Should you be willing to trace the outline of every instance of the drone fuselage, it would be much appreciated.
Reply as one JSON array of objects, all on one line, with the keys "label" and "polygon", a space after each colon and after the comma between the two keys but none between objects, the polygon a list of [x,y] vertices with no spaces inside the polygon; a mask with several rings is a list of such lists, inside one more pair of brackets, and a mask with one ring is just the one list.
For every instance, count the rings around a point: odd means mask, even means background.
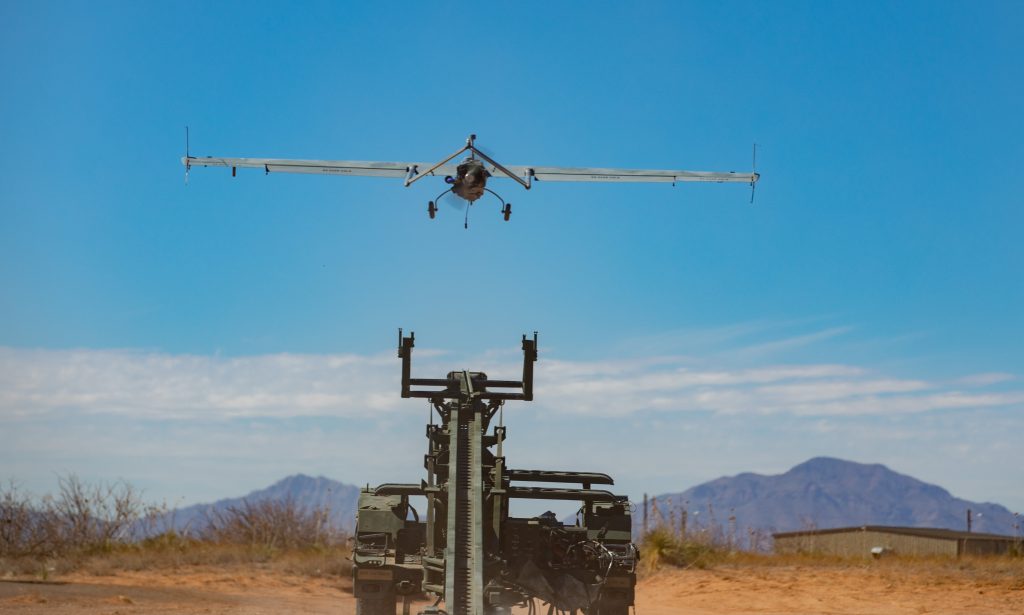
[{"label": "drone fuselage", "polygon": [[485,194],[487,179],[490,175],[481,161],[471,157],[458,165],[456,177],[452,181],[452,191],[455,195],[471,202],[476,201]]}]

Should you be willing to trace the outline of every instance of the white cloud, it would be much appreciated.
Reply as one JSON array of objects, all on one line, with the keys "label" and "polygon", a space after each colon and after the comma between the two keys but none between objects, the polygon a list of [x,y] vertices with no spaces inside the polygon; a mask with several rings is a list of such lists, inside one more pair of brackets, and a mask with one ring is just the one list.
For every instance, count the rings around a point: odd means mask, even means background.
[{"label": "white cloud", "polygon": [[708,412],[724,414],[767,414],[782,413],[811,416],[908,414],[938,410],[1014,406],[1024,404],[1024,392],[1015,391],[981,394],[964,393],[941,383],[882,376],[860,367],[830,364],[768,366],[754,369],[696,369],[680,364],[682,360],[656,362],[640,361],[616,363],[596,362],[577,362],[538,371],[537,399],[542,404],[559,410],[583,414],[620,415],[645,410],[668,412]]},{"label": "white cloud", "polygon": [[[0,348],[0,418],[7,421],[56,413],[101,414],[157,419],[331,416],[363,416],[369,410],[379,416],[409,407],[398,395],[398,360],[390,353],[375,356],[278,354],[231,358],[122,350],[35,350]],[[695,367],[693,360],[676,356],[658,356],[617,361],[570,361],[546,358],[537,367],[536,406],[554,414],[626,415],[642,411],[735,414],[788,414],[802,416],[887,415],[961,409],[1024,406],[1024,390],[960,391],[955,387],[1007,382],[1012,377],[1003,373],[972,375],[949,384],[881,375],[861,367],[840,364],[770,365],[755,368]],[[479,361],[458,361],[481,366],[500,378],[514,378],[521,364],[506,352],[486,352]],[[435,374],[447,371],[443,352],[417,353],[416,374]]]},{"label": "white cloud", "polygon": [[344,415],[364,409],[392,410],[400,406],[399,395],[381,396],[385,391],[396,391],[393,358],[351,355],[310,355],[280,354],[233,358],[130,351],[62,350],[29,350],[0,348],[0,416],[8,418],[61,411],[128,415],[139,418],[181,419],[185,418]]},{"label": "white cloud", "polygon": [[960,378],[957,382],[966,386],[978,387],[982,387],[1012,381],[1017,378],[1012,374],[1000,372],[992,372],[990,373],[982,373],[970,375]]},{"label": "white cloud", "polygon": [[783,339],[747,346],[736,351],[737,354],[751,356],[763,356],[807,346],[845,334],[851,331],[852,327],[835,327],[811,333],[798,335]]}]

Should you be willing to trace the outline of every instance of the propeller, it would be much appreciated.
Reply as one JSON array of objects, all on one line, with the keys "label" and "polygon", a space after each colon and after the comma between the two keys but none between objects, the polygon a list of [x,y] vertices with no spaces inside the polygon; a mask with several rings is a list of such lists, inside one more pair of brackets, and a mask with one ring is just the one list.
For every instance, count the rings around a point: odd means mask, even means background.
[{"label": "propeller", "polygon": [[190,166],[190,160],[189,137],[189,128],[186,124],[185,130],[186,134],[186,155],[185,172],[184,181],[187,186],[189,182]]},{"label": "propeller", "polygon": [[481,147],[474,145],[474,148],[483,155],[496,160],[497,159],[491,149],[487,148]]},{"label": "propeller", "polygon": [[449,191],[440,197],[439,202],[441,202],[448,207],[463,213],[464,217],[464,228],[468,229],[468,216],[472,203],[449,190]]},{"label": "propeller", "polygon": [[453,192],[449,190],[442,194],[436,200],[439,207],[443,205],[450,209],[462,212],[468,207],[469,202]]},{"label": "propeller", "polygon": [[442,205],[457,211],[464,213],[464,227],[468,229],[468,216],[470,203],[457,195],[449,188],[440,194],[433,200],[428,202],[428,213],[430,218],[434,219]]},{"label": "propeller", "polygon": [[751,196],[750,203],[753,204],[757,180],[759,176],[756,172],[756,162],[757,144],[755,143],[753,144],[752,165],[752,171],[753,177],[751,183]]}]

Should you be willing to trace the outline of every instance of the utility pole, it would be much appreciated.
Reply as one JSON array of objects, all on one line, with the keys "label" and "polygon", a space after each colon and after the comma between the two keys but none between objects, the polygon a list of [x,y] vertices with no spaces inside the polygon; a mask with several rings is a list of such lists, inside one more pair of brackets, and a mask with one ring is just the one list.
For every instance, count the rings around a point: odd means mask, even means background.
[{"label": "utility pole", "polygon": [[644,493],[643,500],[643,506],[642,527],[643,533],[645,536],[648,532],[648,497],[646,493]]}]

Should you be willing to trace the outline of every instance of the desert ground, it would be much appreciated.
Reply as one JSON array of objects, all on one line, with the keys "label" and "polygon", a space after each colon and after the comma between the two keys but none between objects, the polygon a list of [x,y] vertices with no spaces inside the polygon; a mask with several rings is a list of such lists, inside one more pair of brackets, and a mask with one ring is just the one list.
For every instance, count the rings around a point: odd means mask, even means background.
[{"label": "desert ground", "polygon": [[[749,563],[716,566],[712,569],[664,569],[643,576],[637,590],[636,611],[637,615],[695,614],[876,614],[880,615],[965,614],[1021,615],[1024,611],[1024,562],[961,561],[938,562],[902,561],[815,564]],[[74,572],[52,579],[10,577],[0,580],[0,612],[27,614],[82,613],[100,615],[128,615],[136,613],[199,614],[355,614],[355,604],[346,578],[286,574],[257,566],[199,566],[160,570],[89,572]]]}]

